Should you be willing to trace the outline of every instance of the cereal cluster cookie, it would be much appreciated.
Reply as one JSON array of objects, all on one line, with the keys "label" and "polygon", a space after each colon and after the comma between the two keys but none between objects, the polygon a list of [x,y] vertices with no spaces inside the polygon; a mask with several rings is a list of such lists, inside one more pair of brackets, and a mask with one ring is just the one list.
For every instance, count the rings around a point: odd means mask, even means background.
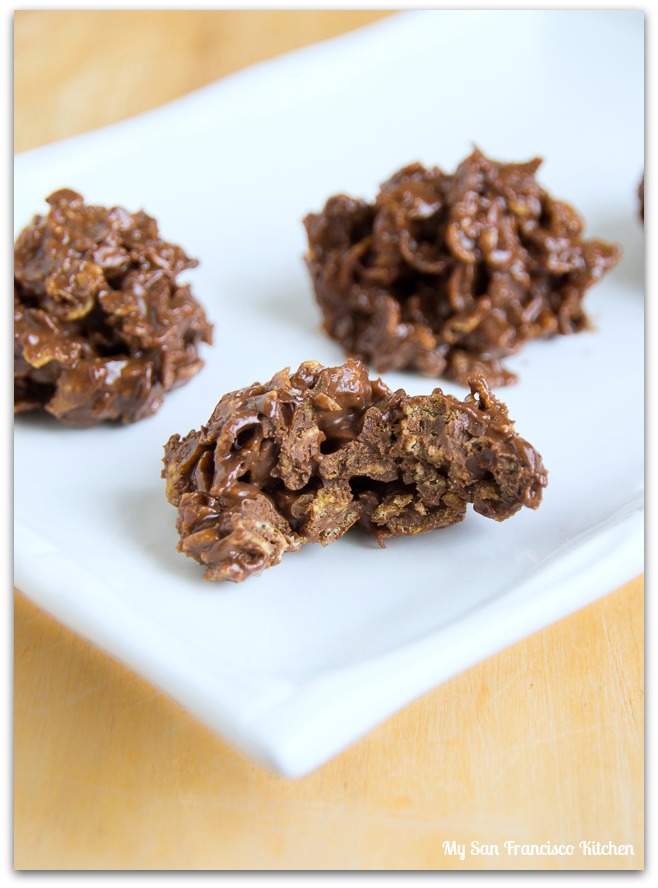
[{"label": "cereal cluster cookie", "polygon": [[471,393],[463,402],[437,389],[429,396],[410,396],[401,390],[393,392],[379,379],[370,379],[365,365],[353,360],[331,369],[309,360],[295,372],[280,371],[266,385],[257,384],[222,396],[207,424],[181,438],[174,434],[165,446],[164,469],[167,499],[178,508],[179,549],[205,566],[205,579],[239,582],[279,562],[285,552],[297,550],[305,542],[331,543],[356,524],[381,542],[388,537],[419,534],[460,522],[470,502],[478,513],[499,521],[514,515],[523,506],[538,508],[547,478],[539,453],[515,432],[504,405],[491,394],[483,378],[471,379]]},{"label": "cereal cluster cookie", "polygon": [[428,169],[417,163],[403,168],[383,185],[373,204],[340,194],[329,199],[321,213],[308,215],[305,220],[309,247],[307,262],[327,333],[341,344],[348,355],[361,359],[378,372],[407,368],[435,377],[446,376],[464,384],[475,373],[482,373],[491,385],[505,385],[517,379],[501,362],[519,350],[527,341],[556,334],[575,333],[589,327],[582,300],[587,290],[620,259],[620,248],[602,241],[583,239],[583,220],[572,207],[551,197],[535,180],[539,158],[526,163],[498,163],[476,150],[450,176],[436,167]]},{"label": "cereal cluster cookie", "polygon": [[179,285],[175,279],[182,271],[198,265],[180,248],[161,239],[155,220],[143,212],[132,214],[120,207],[109,208],[86,205],[80,194],[66,188],[50,195],[48,216],[36,216],[16,239],[14,254],[15,413],[43,408],[63,422],[85,428],[106,421],[135,422],[158,411],[166,392],[187,382],[204,365],[198,354],[200,342],[211,343],[212,329],[201,306],[195,300],[188,285]]}]

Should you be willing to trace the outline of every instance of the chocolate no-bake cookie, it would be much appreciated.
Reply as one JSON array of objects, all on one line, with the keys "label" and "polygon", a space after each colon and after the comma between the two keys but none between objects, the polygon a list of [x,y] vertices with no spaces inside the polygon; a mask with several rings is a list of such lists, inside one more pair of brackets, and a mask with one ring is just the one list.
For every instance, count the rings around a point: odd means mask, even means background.
[{"label": "chocolate no-bake cookie", "polygon": [[143,212],[132,214],[119,207],[86,206],[80,194],[65,188],[47,198],[50,208],[46,217],[37,215],[16,240],[14,254],[15,413],[43,408],[58,419],[73,426],[88,427],[109,420],[133,422],[157,412],[167,391],[185,383],[204,365],[198,354],[200,342],[210,343],[212,328],[187,285],[179,285],[175,280],[179,273],[198,264],[180,248],[161,240],[156,221]]},{"label": "chocolate no-bake cookie", "polygon": [[582,331],[589,323],[582,304],[585,291],[621,258],[620,248],[600,240],[583,240],[583,220],[570,205],[552,198],[535,180],[539,158],[526,163],[498,163],[475,150],[452,175],[415,163],[403,169],[382,185],[374,203],[341,195],[331,197],[320,214],[310,214],[304,219],[309,245],[307,262],[327,333],[342,345],[348,354],[369,363],[377,372],[408,368],[436,377],[443,375],[463,383],[474,373],[483,373],[491,384],[504,385],[517,379],[500,361],[518,351],[527,340]]},{"label": "chocolate no-bake cookie", "polygon": [[345,365],[328,369],[313,361],[303,363],[295,373],[280,371],[265,385],[257,384],[222,396],[207,424],[181,438],[174,434],[165,446],[164,471],[167,499],[178,508],[179,550],[206,566],[205,579],[239,582],[279,562],[284,552],[297,550],[304,542],[330,543],[356,524],[382,542],[387,537],[419,534],[463,520],[468,502],[482,515],[503,521],[524,506],[538,508],[547,478],[538,451],[516,434],[504,404],[495,399],[482,377],[470,380],[471,394],[462,402],[436,388],[430,396],[408,396],[403,390],[391,391],[380,379],[370,380],[365,365],[351,359]]}]

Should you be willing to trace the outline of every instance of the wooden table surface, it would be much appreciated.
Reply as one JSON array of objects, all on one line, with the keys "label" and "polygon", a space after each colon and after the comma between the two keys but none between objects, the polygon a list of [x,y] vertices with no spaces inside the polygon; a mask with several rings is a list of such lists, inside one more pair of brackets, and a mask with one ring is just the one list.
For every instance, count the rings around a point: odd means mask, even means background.
[{"label": "wooden table surface", "polygon": [[[636,869],[643,868],[643,584],[641,576],[601,600],[451,680],[405,709],[318,771],[296,782],[273,776],[237,753],[165,696],[50,618],[17,592],[15,599],[14,827],[15,869],[417,870],[440,869]],[[15,151],[25,150],[144,111],[246,65],[371,22],[386,13],[365,11],[51,12],[15,12]],[[507,855],[503,842],[574,844],[572,857]],[[580,841],[633,845],[634,855],[584,854]],[[445,841],[465,844],[464,860],[443,850]],[[500,855],[475,854],[474,843],[499,846]]]}]

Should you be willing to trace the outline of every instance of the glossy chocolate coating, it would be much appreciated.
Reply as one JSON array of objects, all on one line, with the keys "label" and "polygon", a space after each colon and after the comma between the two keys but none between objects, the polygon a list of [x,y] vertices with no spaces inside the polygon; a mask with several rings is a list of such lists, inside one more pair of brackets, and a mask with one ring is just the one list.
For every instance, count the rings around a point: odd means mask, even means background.
[{"label": "glossy chocolate coating", "polygon": [[306,542],[330,543],[356,524],[382,542],[387,537],[419,534],[461,521],[470,502],[478,513],[501,521],[525,506],[536,509],[548,478],[538,452],[515,432],[504,405],[495,399],[483,378],[471,379],[471,393],[463,402],[437,389],[430,395],[410,397],[402,390],[393,392],[380,380],[369,379],[366,366],[352,359],[340,367],[326,368],[316,362],[306,362],[294,373],[280,371],[266,385],[256,384],[222,397],[207,424],[181,438],[174,434],[165,446],[163,476],[168,500],[178,508],[179,549],[205,566],[205,579],[239,582],[279,562],[286,551],[294,551]]},{"label": "glossy chocolate coating", "polygon": [[204,365],[198,354],[200,342],[211,343],[212,328],[188,286],[176,284],[177,274],[198,264],[179,247],[161,240],[155,220],[142,212],[131,214],[121,207],[106,208],[86,205],[79,193],[64,188],[47,198],[51,210],[45,217],[37,215],[17,238],[14,251],[14,335],[15,381],[14,408],[17,413],[43,408],[64,423],[85,428],[106,421],[135,422],[158,411],[166,392],[185,383]]},{"label": "glossy chocolate coating", "polygon": [[500,360],[515,353],[529,340],[581,331],[590,325],[583,306],[584,293],[620,259],[621,249],[600,240],[583,240],[583,220],[570,205],[552,198],[535,180],[539,158],[526,163],[497,163],[476,150],[450,175],[415,163],[399,171],[383,185],[373,204],[343,195],[331,197],[321,213],[308,215],[304,221],[309,247],[307,262],[327,333],[343,345],[346,353],[367,362],[378,372],[407,368],[435,377],[445,376],[464,384],[475,373],[483,374],[491,385],[504,385],[517,380]]}]

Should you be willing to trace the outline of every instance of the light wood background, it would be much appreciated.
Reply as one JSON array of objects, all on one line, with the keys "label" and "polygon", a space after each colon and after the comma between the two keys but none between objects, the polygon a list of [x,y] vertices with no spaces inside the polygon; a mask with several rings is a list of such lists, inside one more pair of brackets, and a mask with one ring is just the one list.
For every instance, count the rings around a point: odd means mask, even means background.
[{"label": "light wood background", "polygon": [[[14,827],[16,869],[417,870],[440,869],[640,869],[643,863],[643,583],[641,577],[589,607],[475,667],[423,697],[316,772],[294,783],[269,774],[237,753],[162,694],[41,612],[18,592],[15,597]],[[242,12],[23,12],[15,13],[15,151],[25,150],[144,111],[248,64],[374,21],[386,13],[362,11]],[[507,838],[522,843],[570,843],[577,846],[573,857],[446,856],[443,841],[502,845]],[[585,856],[577,845],[584,840],[634,845],[635,857]]]}]

